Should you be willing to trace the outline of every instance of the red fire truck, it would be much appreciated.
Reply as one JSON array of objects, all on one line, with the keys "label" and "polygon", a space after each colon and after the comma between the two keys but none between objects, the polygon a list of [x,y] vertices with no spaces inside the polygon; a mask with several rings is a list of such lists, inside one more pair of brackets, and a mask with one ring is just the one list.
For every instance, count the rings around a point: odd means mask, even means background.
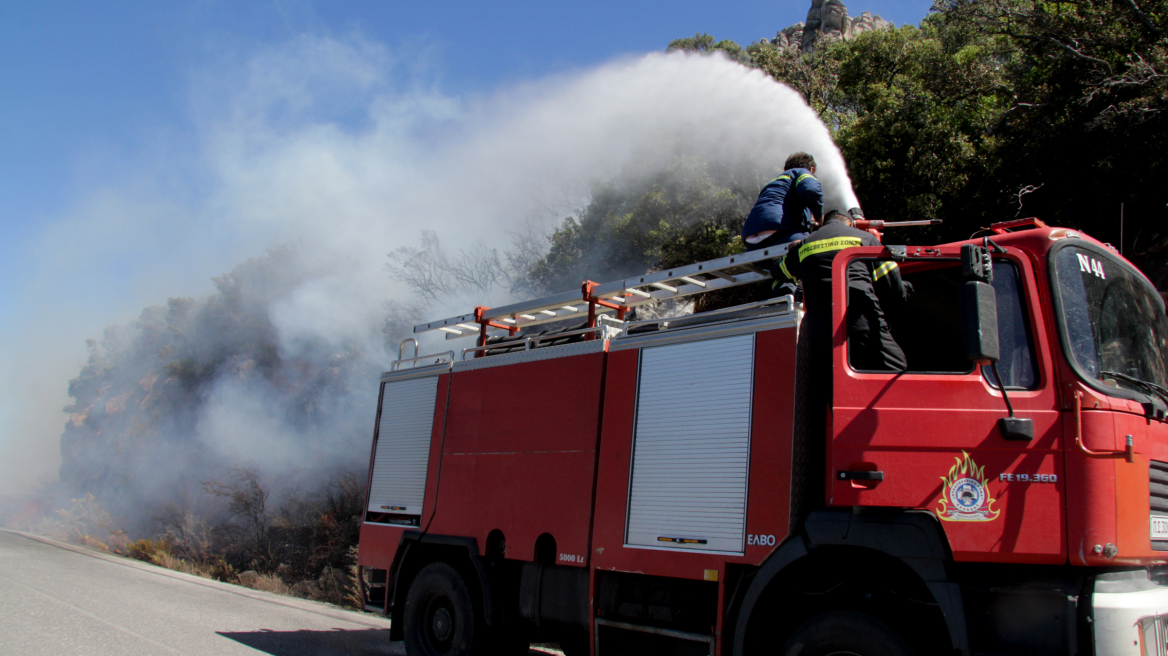
[{"label": "red fire truck", "polygon": [[[1148,279],[1109,246],[1082,233],[1029,219],[993,225],[988,237],[931,247],[895,246],[847,249],[835,256],[830,395],[812,394],[801,306],[788,297],[684,316],[649,319],[634,308],[770,279],[763,265],[785,251],[782,246],[603,284],[585,282],[581,291],[475,312],[415,327],[478,342],[456,352],[400,358],[381,379],[359,556],[366,607],[393,615],[393,632],[411,655],[523,653],[530,641],[558,642],[568,656],[663,655],[1165,654],[1168,620],[1168,321],[1163,300]],[[895,262],[916,293],[890,323],[910,365],[905,372],[861,371],[849,363],[847,265],[857,260]]]}]

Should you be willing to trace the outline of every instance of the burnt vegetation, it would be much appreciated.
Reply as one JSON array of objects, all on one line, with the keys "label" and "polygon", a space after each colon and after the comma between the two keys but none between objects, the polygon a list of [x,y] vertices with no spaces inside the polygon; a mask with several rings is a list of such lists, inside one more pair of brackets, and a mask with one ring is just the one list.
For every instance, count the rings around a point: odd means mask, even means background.
[{"label": "burnt vegetation", "polygon": [[175,298],[164,307],[147,308],[133,324],[109,327],[101,341],[89,340],[90,359],[68,389],[75,402],[66,409],[69,417],[62,440],[61,484],[54,491],[62,510],[25,513],[22,525],[191,573],[269,590],[342,604],[352,597],[355,550],[363,500],[368,433],[378,368],[362,344],[310,344],[294,350],[281,345],[270,312],[310,271],[300,264],[296,250],[285,247],[244,263],[215,281],[216,293],[205,299]]}]

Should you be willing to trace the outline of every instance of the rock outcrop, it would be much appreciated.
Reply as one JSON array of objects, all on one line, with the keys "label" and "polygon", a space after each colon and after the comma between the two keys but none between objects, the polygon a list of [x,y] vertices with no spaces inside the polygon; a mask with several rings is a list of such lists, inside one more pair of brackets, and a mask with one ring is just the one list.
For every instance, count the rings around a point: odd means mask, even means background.
[{"label": "rock outcrop", "polygon": [[864,31],[890,28],[892,24],[879,16],[875,16],[868,12],[862,12],[858,17],[850,17],[845,6],[841,0],[812,0],[812,5],[807,16],[806,23],[799,23],[780,30],[770,43],[781,48],[798,48],[804,52],[810,52],[820,45],[825,45],[838,40],[853,38]]},{"label": "rock outcrop", "polygon": [[771,40],[771,43],[781,48],[793,47],[802,48],[803,36],[805,29],[805,23],[797,23],[778,32],[775,38]]}]

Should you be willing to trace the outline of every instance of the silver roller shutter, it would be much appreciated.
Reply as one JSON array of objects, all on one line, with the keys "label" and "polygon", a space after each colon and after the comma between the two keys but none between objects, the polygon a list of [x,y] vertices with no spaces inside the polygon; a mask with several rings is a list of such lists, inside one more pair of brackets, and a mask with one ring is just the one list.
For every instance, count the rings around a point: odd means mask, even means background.
[{"label": "silver roller shutter", "polygon": [[436,398],[438,376],[425,377],[385,383],[369,499],[368,511],[415,515],[421,514]]},{"label": "silver roller shutter", "polygon": [[692,550],[743,552],[744,543],[754,350],[754,333],[642,349],[626,539],[626,544]]}]

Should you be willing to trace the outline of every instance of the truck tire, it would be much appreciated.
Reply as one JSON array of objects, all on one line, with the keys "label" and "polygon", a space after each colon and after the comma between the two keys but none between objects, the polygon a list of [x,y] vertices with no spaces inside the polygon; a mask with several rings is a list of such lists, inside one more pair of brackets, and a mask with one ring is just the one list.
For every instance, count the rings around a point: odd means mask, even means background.
[{"label": "truck tire", "polygon": [[889,626],[869,615],[852,611],[833,611],[813,617],[798,628],[787,641],[781,652],[781,656],[914,656],[914,652],[904,639]]},{"label": "truck tire", "polygon": [[419,572],[408,589],[403,616],[404,641],[407,653],[411,656],[468,656],[478,653],[484,629],[468,588],[460,574],[446,562],[436,562],[428,565]]}]

